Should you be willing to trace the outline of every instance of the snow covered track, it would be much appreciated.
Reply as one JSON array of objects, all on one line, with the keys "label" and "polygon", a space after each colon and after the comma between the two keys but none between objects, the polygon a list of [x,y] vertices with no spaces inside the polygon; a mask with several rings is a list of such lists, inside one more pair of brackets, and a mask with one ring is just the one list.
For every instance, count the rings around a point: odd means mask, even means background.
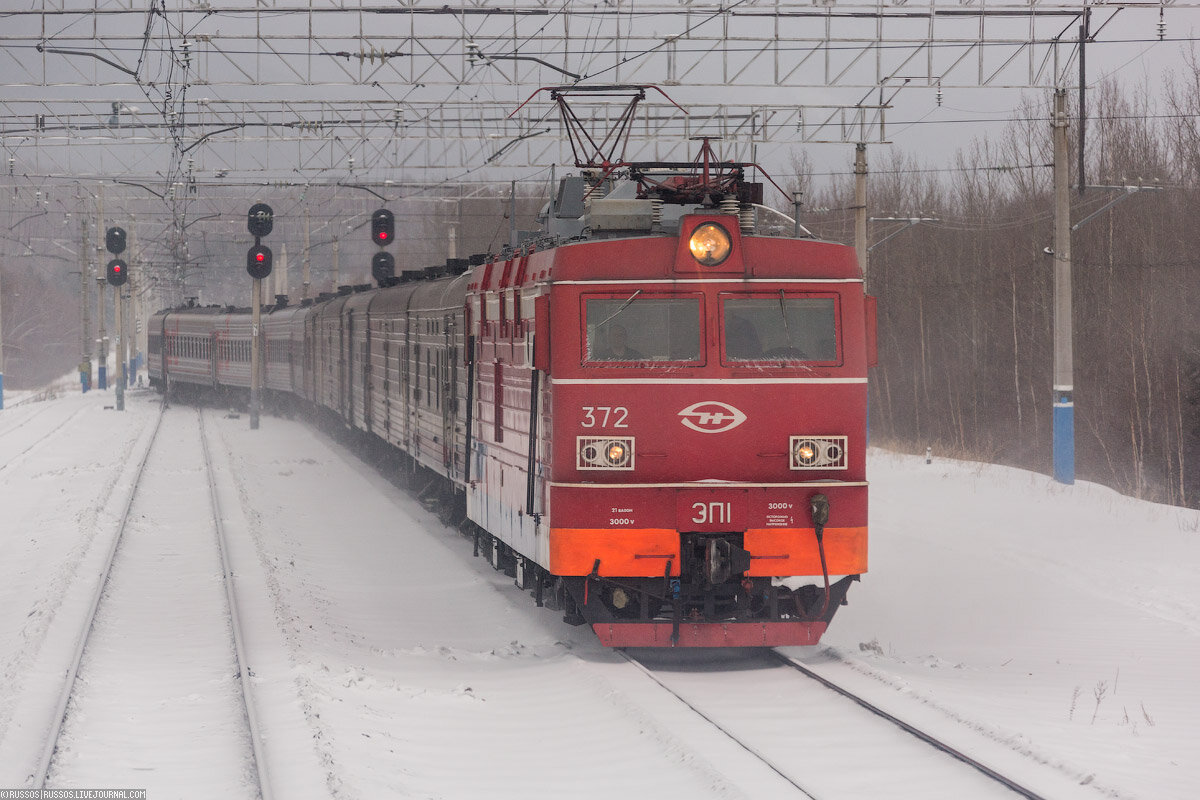
[{"label": "snow covered track", "polygon": [[[772,651],[747,651],[717,665],[668,652],[640,650],[621,654],[666,692],[797,790],[796,796],[825,800],[854,800],[880,797],[881,787],[903,787],[914,796],[949,800],[1022,797],[1038,800],[1042,798],[949,747],[824,680],[786,656]],[[711,673],[719,670],[725,678],[721,692],[711,692]]]},{"label": "snow covered track", "polygon": [[[49,417],[50,422],[39,422],[40,413],[32,415],[21,422],[0,430],[0,436],[5,439],[6,451],[10,452],[0,464],[0,473],[24,461],[28,455],[47,443],[52,442],[56,435],[67,429],[70,424],[84,412],[82,408],[63,420],[53,416]],[[12,452],[9,438],[19,441],[16,446],[24,445],[24,449]]]},{"label": "snow covered track", "polygon": [[203,771],[206,786],[219,796],[241,798],[272,797],[261,781],[252,699],[246,696],[249,683],[225,543],[221,539],[220,510],[201,416],[187,408],[163,410],[138,464],[75,648],[32,786],[115,786],[178,790],[186,768]]},{"label": "snow covered track", "polygon": [[1042,796],[1023,786],[1015,780],[996,771],[958,749],[889,713],[849,690],[820,675],[793,658],[777,651],[770,651],[770,654],[786,665],[798,671],[836,693],[846,698],[875,715],[891,723],[940,751],[965,764],[1029,800],[1046,800]]}]

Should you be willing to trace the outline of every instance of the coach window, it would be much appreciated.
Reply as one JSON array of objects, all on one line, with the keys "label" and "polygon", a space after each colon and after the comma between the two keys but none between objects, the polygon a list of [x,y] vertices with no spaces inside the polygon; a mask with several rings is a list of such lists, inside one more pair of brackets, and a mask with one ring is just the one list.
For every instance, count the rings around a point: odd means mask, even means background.
[{"label": "coach window", "polygon": [[726,363],[755,362],[799,362],[833,364],[839,363],[837,304],[834,296],[803,296],[787,295],[781,290],[778,294],[722,298],[722,317],[723,359]]},{"label": "coach window", "polygon": [[590,363],[643,362],[702,363],[700,315],[700,296],[645,296],[638,290],[631,295],[585,298],[586,351],[585,360]]}]

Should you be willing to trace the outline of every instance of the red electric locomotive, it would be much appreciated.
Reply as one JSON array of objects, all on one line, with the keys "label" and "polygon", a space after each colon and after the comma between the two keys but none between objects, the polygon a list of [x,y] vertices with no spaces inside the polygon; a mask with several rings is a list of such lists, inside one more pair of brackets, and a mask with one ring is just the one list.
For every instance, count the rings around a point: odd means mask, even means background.
[{"label": "red electric locomotive", "polygon": [[[867,563],[866,373],[874,358],[874,311],[852,248],[768,229],[757,221],[762,186],[745,182],[742,164],[706,165],[702,175],[678,164],[631,167],[619,182],[606,170],[565,179],[543,213],[544,231],[497,256],[477,257],[465,275],[406,273],[404,283],[268,313],[263,328],[268,348],[278,339],[274,387],[332,411],[372,440],[405,453],[408,468],[440,484],[448,511],[540,602],[564,609],[568,621],[587,624],[610,646],[761,646],[815,644]],[[183,333],[216,343],[196,356],[242,355],[243,315],[176,309],[152,322],[151,377],[245,385],[237,368],[182,359]]]},{"label": "red electric locomotive", "polygon": [[466,514],[497,540],[556,579],[570,618],[590,624],[605,644],[616,646],[754,646],[817,643],[852,581],[867,569],[867,485],[865,477],[867,368],[872,361],[874,312],[852,248],[806,239],[756,234],[752,201],[757,187],[743,183],[736,164],[728,195],[715,201],[704,191],[675,192],[670,206],[642,180],[606,186],[579,181],[547,213],[551,232],[564,219],[588,232],[581,241],[513,254],[477,270],[468,295],[470,329],[476,340],[478,420]]}]

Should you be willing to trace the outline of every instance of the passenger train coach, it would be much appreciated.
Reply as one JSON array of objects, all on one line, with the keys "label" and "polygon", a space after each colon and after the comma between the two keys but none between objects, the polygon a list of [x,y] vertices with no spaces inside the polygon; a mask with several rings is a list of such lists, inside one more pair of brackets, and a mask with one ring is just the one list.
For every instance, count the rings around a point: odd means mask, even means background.
[{"label": "passenger train coach", "polygon": [[[383,288],[360,287],[299,305],[271,307],[262,315],[266,395],[292,396],[334,415],[372,441],[397,450],[406,470],[436,487],[446,508],[500,567],[543,603],[565,610],[567,621],[590,624],[603,643],[612,646],[768,646],[816,644],[853,582],[867,570],[868,488],[865,474],[867,370],[874,360],[874,309],[851,247],[768,231],[757,219],[762,186],[744,182],[735,164],[724,195],[676,183],[568,177],[542,215],[542,234],[515,248],[389,279]],[[152,384],[172,391],[188,386],[250,388],[250,310],[194,306],[159,312],[151,322],[149,365]]]}]

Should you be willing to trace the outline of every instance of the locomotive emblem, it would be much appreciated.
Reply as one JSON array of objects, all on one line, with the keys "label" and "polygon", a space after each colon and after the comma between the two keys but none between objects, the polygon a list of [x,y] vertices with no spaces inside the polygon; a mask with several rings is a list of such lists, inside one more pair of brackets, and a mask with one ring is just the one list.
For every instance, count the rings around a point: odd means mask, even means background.
[{"label": "locomotive emblem", "polygon": [[683,425],[698,432],[707,433],[721,433],[732,429],[746,421],[747,417],[742,411],[728,404],[716,401],[700,401],[678,412]]}]

